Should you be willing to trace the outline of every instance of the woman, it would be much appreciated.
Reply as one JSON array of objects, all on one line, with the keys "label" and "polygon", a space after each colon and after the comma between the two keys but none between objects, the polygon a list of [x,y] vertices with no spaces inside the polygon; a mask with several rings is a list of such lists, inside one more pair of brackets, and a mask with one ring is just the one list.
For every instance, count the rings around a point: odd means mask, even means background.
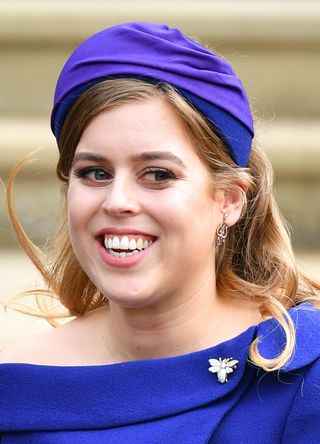
[{"label": "woman", "polygon": [[3,352],[0,367],[0,428],[3,443],[33,442],[146,443],[314,443],[320,440],[320,378],[319,285],[297,270],[285,226],[273,197],[271,168],[262,150],[253,139],[253,124],[247,97],[241,83],[227,62],[176,30],[163,25],[141,23],[126,23],[104,30],[82,43],[69,58],[59,77],[52,116],[52,130],[56,137],[60,154],[57,171],[66,201],[66,213],[53,244],[54,248],[48,266],[42,264],[36,250],[25,235],[11,207],[12,219],[20,240],[53,293],[76,319],[45,334],[32,336]]}]

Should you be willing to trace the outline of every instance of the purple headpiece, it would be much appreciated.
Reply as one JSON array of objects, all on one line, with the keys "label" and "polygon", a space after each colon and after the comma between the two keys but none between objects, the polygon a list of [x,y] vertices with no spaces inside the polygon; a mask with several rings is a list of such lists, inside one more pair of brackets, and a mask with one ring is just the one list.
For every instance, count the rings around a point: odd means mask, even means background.
[{"label": "purple headpiece", "polygon": [[247,166],[254,132],[252,118],[247,97],[241,82],[227,62],[199,44],[182,34],[178,29],[159,24],[134,22],[117,25],[104,30],[88,38],[73,52],[63,68],[57,83],[51,120],[51,127],[57,141],[66,116],[76,99],[86,90],[98,82],[111,78],[129,77],[142,79],[152,82],[159,81],[169,83],[213,124],[229,149],[231,156],[237,165],[243,167]]}]

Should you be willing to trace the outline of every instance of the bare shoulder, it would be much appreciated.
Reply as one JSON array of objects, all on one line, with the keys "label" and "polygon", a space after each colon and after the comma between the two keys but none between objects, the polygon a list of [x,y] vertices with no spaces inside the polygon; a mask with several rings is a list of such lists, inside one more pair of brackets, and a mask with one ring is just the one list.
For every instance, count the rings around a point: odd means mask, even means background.
[{"label": "bare shoulder", "polygon": [[25,337],[11,344],[0,351],[0,363],[41,363],[46,356],[46,352],[52,347],[54,340],[54,336],[51,331],[43,333],[40,333]]},{"label": "bare shoulder", "polygon": [[101,337],[99,326],[99,320],[102,316],[97,312],[77,318],[51,330],[26,337],[0,351],[0,364],[7,363],[24,363],[40,365],[84,365],[87,363],[100,361],[99,336]]}]

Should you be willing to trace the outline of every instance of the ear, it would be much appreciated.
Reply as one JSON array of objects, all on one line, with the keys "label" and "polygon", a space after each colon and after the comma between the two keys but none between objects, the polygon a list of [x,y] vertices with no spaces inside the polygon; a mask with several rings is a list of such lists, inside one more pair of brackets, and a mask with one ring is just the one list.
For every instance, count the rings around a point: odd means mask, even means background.
[{"label": "ear", "polygon": [[223,215],[227,215],[226,222],[226,226],[231,226],[237,223],[241,215],[244,204],[245,193],[246,194],[248,190],[248,185],[241,183],[237,183],[232,189],[228,189],[224,190],[224,202],[222,208]]}]

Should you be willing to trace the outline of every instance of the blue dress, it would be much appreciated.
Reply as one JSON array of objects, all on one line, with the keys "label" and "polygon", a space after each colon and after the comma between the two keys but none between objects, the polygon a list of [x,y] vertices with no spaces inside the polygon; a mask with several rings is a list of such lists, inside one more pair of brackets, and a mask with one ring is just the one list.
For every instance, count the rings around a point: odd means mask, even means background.
[{"label": "blue dress", "polygon": [[[287,444],[320,443],[320,311],[307,302],[289,311],[296,325],[297,337],[295,354],[289,363],[280,371],[268,373],[247,362],[250,343],[258,336],[263,338],[258,350],[266,357],[275,357],[283,347],[284,339],[283,331],[272,318],[246,330],[238,336],[211,348],[176,357],[129,362],[109,365],[87,366],[53,366],[18,363],[0,364],[0,428],[1,444],[88,443],[129,444],[203,444],[247,444],[251,443],[268,444],[278,443]],[[217,374],[207,371],[210,366],[208,360],[220,358],[236,358],[239,362],[226,383],[219,383]]]}]

